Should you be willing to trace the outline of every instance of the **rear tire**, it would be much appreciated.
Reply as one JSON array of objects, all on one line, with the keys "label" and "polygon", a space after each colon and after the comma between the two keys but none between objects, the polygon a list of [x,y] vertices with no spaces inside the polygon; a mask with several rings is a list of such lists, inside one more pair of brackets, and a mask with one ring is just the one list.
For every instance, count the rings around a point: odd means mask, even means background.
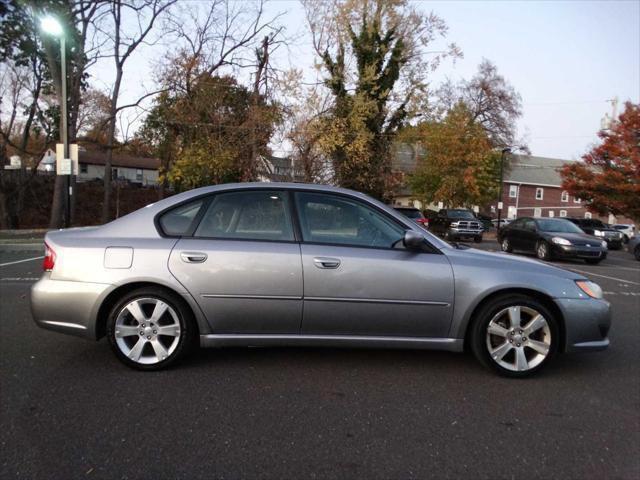
[{"label": "rear tire", "polygon": [[470,345],[473,352],[482,365],[505,377],[521,378],[530,376],[538,372],[552,360],[559,348],[559,321],[543,303],[526,295],[515,294],[496,297],[481,308],[474,317],[470,333]]},{"label": "rear tire", "polygon": [[504,237],[501,243],[501,247],[502,251],[508,253],[512,253],[513,249],[511,244],[508,238]]},{"label": "rear tire", "polygon": [[107,336],[112,349],[119,360],[129,367],[147,371],[164,369],[175,363],[187,354],[195,344],[197,337],[197,327],[190,308],[177,294],[159,287],[142,287],[126,294],[115,305],[109,315],[107,322]]}]

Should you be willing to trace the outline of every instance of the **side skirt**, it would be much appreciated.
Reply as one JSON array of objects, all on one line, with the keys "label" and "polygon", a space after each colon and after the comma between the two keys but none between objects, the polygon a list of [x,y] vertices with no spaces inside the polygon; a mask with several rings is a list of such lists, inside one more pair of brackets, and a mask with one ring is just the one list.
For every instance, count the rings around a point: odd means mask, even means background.
[{"label": "side skirt", "polygon": [[200,346],[205,347],[253,346],[265,347],[272,346],[345,347],[350,348],[391,348],[414,349],[429,349],[462,352],[464,344],[463,339],[445,338],[403,337],[374,336],[326,335],[299,335],[251,334],[209,334],[200,336]]}]

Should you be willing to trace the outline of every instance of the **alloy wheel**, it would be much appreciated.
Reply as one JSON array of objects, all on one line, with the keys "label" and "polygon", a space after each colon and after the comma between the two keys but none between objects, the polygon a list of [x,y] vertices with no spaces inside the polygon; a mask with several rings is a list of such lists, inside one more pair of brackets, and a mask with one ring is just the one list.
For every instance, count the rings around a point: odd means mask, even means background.
[{"label": "alloy wheel", "polygon": [[486,334],[486,345],[491,359],[501,367],[513,372],[522,372],[533,369],[542,363],[547,357],[551,349],[551,331],[547,319],[538,311],[530,307],[517,305],[502,309],[492,318],[487,327]]},{"label": "alloy wheel", "polygon": [[133,300],[121,309],[116,319],[114,333],[116,345],[123,354],[132,361],[144,365],[156,364],[165,360],[174,352],[180,342],[181,330],[179,318],[174,308],[160,299],[151,297],[146,297]]},{"label": "alloy wheel", "polygon": [[537,249],[537,255],[539,259],[547,259],[549,250],[548,249],[548,245],[544,242],[540,242]]},{"label": "alloy wheel", "polygon": [[502,241],[501,245],[503,253],[504,252],[509,252],[510,248],[509,240],[506,238]]}]

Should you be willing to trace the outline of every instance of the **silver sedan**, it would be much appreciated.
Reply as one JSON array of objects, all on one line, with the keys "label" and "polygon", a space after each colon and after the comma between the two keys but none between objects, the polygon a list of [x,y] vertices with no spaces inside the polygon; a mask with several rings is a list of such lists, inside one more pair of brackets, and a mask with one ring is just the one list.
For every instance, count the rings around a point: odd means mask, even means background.
[{"label": "silver sedan", "polygon": [[391,208],[358,192],[324,186],[296,184],[224,184],[185,192],[146,207],[103,226],[49,232],[45,238],[44,274],[31,290],[32,317],[41,327],[94,340],[107,337],[117,357],[128,366],[149,371],[172,365],[194,347],[293,345],[437,349],[453,351],[472,350],[481,363],[501,374],[514,377],[528,376],[546,365],[556,353],[605,349],[609,345],[610,307],[598,285],[577,274],[535,261],[500,253],[490,253],[443,242]]}]

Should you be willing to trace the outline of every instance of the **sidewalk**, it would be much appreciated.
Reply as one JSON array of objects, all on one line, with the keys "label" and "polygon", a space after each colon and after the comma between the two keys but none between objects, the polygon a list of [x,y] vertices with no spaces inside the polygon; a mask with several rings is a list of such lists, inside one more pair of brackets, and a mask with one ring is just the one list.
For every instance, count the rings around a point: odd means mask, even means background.
[{"label": "sidewalk", "polygon": [[0,251],[32,251],[40,253],[43,251],[43,238],[48,229],[33,229],[29,230],[0,230]]}]

